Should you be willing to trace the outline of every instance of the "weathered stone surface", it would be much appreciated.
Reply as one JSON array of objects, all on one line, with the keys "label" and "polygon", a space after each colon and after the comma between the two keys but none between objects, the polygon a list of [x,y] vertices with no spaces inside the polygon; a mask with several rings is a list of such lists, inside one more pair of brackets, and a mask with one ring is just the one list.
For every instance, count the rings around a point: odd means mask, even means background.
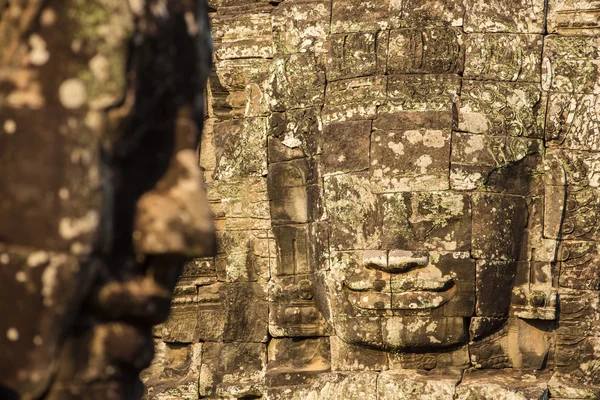
[{"label": "weathered stone surface", "polygon": [[455,350],[444,352],[430,352],[408,353],[393,353],[389,355],[389,365],[390,371],[401,370],[405,370],[432,371],[439,375],[445,375],[446,370],[456,371],[470,367],[469,350],[467,346]]},{"label": "weathered stone surface", "polygon": [[330,13],[328,1],[320,0],[310,0],[304,1],[284,2],[275,9],[272,14],[273,38],[274,45],[277,53],[282,54],[291,54],[303,52],[310,52],[321,53],[325,52],[325,41],[329,31]]},{"label": "weathered stone surface", "polygon": [[220,123],[215,125],[214,129],[218,131],[220,135],[215,135],[215,142],[217,158],[217,164],[214,176],[215,179],[227,179],[254,176],[261,176],[266,173],[267,163],[267,122],[266,118],[255,118],[251,119],[246,119],[242,122],[238,121]]},{"label": "weathered stone surface", "polygon": [[278,224],[287,223],[304,223],[308,222],[308,198],[307,187],[310,177],[309,164],[303,159],[293,161],[271,164],[269,168],[268,191],[271,207],[271,218],[273,222]]},{"label": "weathered stone surface", "polygon": [[397,372],[393,371],[382,373],[378,380],[378,398],[385,400],[400,399],[409,399],[422,400],[436,398],[447,400],[455,399],[455,388],[460,380],[460,375],[456,373],[445,376],[438,376],[421,372],[406,370],[408,371]]},{"label": "weathered stone surface", "polygon": [[322,111],[323,124],[327,124],[352,120],[359,120],[374,119],[377,114],[377,107],[385,102],[387,78],[384,76],[374,76],[344,80],[328,83],[325,98],[325,105]]},{"label": "weathered stone surface", "polygon": [[465,10],[463,0],[413,0],[412,2],[403,2],[402,13],[402,18],[399,22],[397,27],[402,27],[417,28],[439,26],[454,26],[459,27],[463,25]]},{"label": "weathered stone surface", "polygon": [[324,174],[330,174],[334,173],[363,171],[369,169],[369,149],[371,142],[371,131],[372,121],[349,121],[326,125],[323,134],[323,155],[321,159]]},{"label": "weathered stone surface", "polygon": [[528,82],[539,83],[541,78],[540,73],[542,56],[541,58],[543,40],[541,35],[523,34],[510,34],[506,33],[488,34],[474,33],[465,36],[465,47],[467,48],[465,62],[464,77],[470,79],[515,82]]},{"label": "weathered stone surface", "polygon": [[480,134],[537,138],[543,138],[546,107],[546,101],[542,95],[540,86],[535,84],[465,81],[461,91],[458,124],[458,130],[471,133]]},{"label": "weathered stone surface", "polygon": [[545,5],[544,0],[535,0],[531,1],[523,0],[502,0],[497,2],[491,3],[480,0],[466,0],[465,5],[465,21],[464,28],[466,32],[500,32],[523,33],[544,33]]},{"label": "weathered stone surface", "polygon": [[563,148],[574,150],[589,150],[596,151],[600,150],[598,131],[597,109],[600,105],[597,105],[597,96],[592,94],[586,95],[574,95],[562,93],[564,94],[550,94],[547,120],[546,133],[546,137],[549,146],[559,146]]},{"label": "weathered stone surface", "polygon": [[250,9],[250,13],[246,14],[244,9],[222,8],[223,12],[218,14],[217,18],[213,19],[214,28],[213,33],[215,41],[219,43],[216,52],[216,57],[221,60],[225,59],[246,58],[267,58],[272,57],[273,53],[272,47],[273,43],[272,32],[271,17],[267,8],[258,5]]},{"label": "weathered stone surface", "polygon": [[391,75],[388,79],[388,90],[389,104],[380,107],[382,112],[391,113],[395,111],[450,111],[460,94],[461,81],[458,75],[412,74],[405,75]]},{"label": "weathered stone surface", "polygon": [[544,89],[562,92],[582,94],[593,93],[598,93],[598,72],[597,67],[599,55],[598,50],[598,44],[594,38],[580,37],[573,37],[550,35],[545,40],[543,56],[543,81]]},{"label": "weathered stone surface", "polygon": [[265,345],[260,343],[204,343],[202,350],[202,364],[200,372],[199,393],[201,397],[218,397],[233,396],[237,397],[252,396],[260,396],[264,389],[264,378],[266,369],[267,357]]},{"label": "weathered stone surface", "polygon": [[387,61],[387,72],[391,74],[421,73],[436,74],[442,74],[463,73],[464,45],[462,30],[452,28],[431,28],[426,30],[418,29],[406,29],[390,30],[389,47]]},{"label": "weathered stone surface", "polygon": [[322,125],[320,113],[317,108],[308,108],[304,109],[294,109],[288,110],[284,113],[274,113],[270,116],[269,123],[268,162],[273,163],[306,157],[315,156],[321,153],[322,143]]},{"label": "weathered stone surface", "polygon": [[283,339],[274,339],[270,341],[268,348],[268,374],[281,374],[299,372],[325,372],[330,370],[330,351],[328,338],[312,338],[300,340],[287,338]]},{"label": "weathered stone surface", "polygon": [[430,190],[443,190],[448,188],[448,171],[450,160],[450,141],[452,125],[451,114],[442,112],[400,112],[392,114],[381,114],[373,123],[374,132],[372,136],[370,173],[372,182],[378,192],[393,192],[429,189]]},{"label": "weathered stone surface", "polygon": [[388,34],[385,30],[381,32],[361,32],[331,35],[329,39],[329,45],[327,63],[327,77],[328,81],[372,75],[386,72]]},{"label": "weathered stone surface", "polygon": [[151,400],[174,400],[178,399],[193,400],[198,399],[198,386],[200,375],[200,371],[202,348],[201,342],[187,346],[167,344],[163,346],[157,346],[157,351],[152,366],[143,373],[150,379],[142,379],[147,387],[144,398]]},{"label": "weathered stone surface", "polygon": [[432,250],[439,251],[469,251],[471,244],[471,203],[468,195],[439,191],[434,192],[422,192],[389,194],[382,197],[382,211],[383,215],[382,242],[385,248],[418,251]]},{"label": "weathered stone surface", "polygon": [[332,33],[372,31],[388,28],[391,15],[398,15],[401,10],[402,5],[400,1],[387,0],[379,1],[369,0],[365,1],[359,0],[332,0],[331,21]]},{"label": "weathered stone surface", "polygon": [[[330,236],[329,241],[331,249],[347,250],[368,248],[380,240],[380,228],[378,224],[378,197],[371,192],[367,173],[353,173],[355,174],[336,175],[325,178],[324,187],[324,197],[330,223]],[[361,229],[355,229],[358,225]]]},{"label": "weathered stone surface", "polygon": [[288,387],[272,388],[267,391],[267,397],[278,400],[295,400],[316,398],[324,400],[335,400],[341,398],[352,400],[371,399],[376,398],[377,394],[377,373],[361,372],[363,373],[328,373],[320,374],[313,384],[296,387]]},{"label": "weathered stone surface", "polygon": [[548,0],[547,22],[549,33],[557,33],[567,36],[572,36],[587,35],[592,36],[596,35],[600,32],[598,24],[598,11],[596,1],[578,0]]},{"label": "weathered stone surface", "polygon": [[456,399],[463,400],[483,400],[490,399],[509,400],[513,399],[518,400],[537,400],[545,398],[549,398],[548,382],[550,379],[550,374],[535,374],[537,373],[522,375],[520,373],[481,371],[477,371],[466,373],[456,391]]},{"label": "weathered stone surface", "polygon": [[270,108],[275,111],[282,111],[292,108],[303,108],[321,105],[323,102],[324,92],[322,88],[325,78],[324,68],[318,61],[314,55],[310,53],[298,53],[282,58],[278,58],[272,62],[270,69],[269,85],[267,89],[268,100]]},{"label": "weathered stone surface", "polygon": [[331,336],[331,367],[333,371],[381,371],[388,369],[388,355],[383,351],[371,349],[346,343],[337,336]]}]

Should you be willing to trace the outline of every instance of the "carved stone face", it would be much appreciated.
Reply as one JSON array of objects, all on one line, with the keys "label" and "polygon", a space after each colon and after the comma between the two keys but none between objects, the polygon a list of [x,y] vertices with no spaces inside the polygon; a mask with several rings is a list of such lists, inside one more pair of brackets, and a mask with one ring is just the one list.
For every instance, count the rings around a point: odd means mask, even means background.
[{"label": "carved stone face", "polygon": [[[3,102],[0,164],[2,168],[0,214],[4,222],[0,230],[0,273],[2,282],[0,335],[0,398],[36,399],[46,392],[46,399],[77,398],[83,387],[93,397],[110,399],[139,398],[137,375],[152,359],[152,327],[167,317],[174,286],[185,260],[212,253],[214,232],[197,157],[197,145],[201,130],[204,79],[210,67],[210,39],[204,15],[198,18],[204,29],[199,36],[192,17],[187,23],[178,2],[166,2],[164,11],[157,14],[150,10],[151,2],[119,3],[113,11],[120,16],[112,19],[105,2],[88,2],[111,37],[105,37],[81,18],[81,8],[71,2],[48,2],[42,7],[38,2],[24,9],[11,3],[0,20],[0,32],[4,32],[0,57],[8,71],[0,76],[0,96]],[[21,29],[36,31],[21,44]],[[58,23],[69,34],[56,36],[53,31]],[[129,40],[134,33],[139,40],[129,47]],[[32,40],[44,49],[27,47]],[[170,49],[168,55],[159,49]]]},{"label": "carved stone face", "polygon": [[[502,102],[507,112],[526,107],[527,99],[538,95],[532,87],[518,99],[514,98],[514,88],[501,85],[488,92],[484,84],[465,83],[459,99],[456,76],[399,75],[389,77],[389,85],[402,93],[404,106],[382,106],[374,122],[340,122],[325,128],[325,145],[321,166],[324,176],[324,206],[329,229],[328,268],[318,274],[327,291],[327,301],[323,302],[337,335],[348,343],[386,350],[428,349],[451,348],[490,333],[506,321],[515,283],[522,283],[521,275],[530,268],[522,263],[529,260],[527,231],[532,198],[540,195],[539,174],[541,142],[535,138],[538,134],[534,119],[526,115],[524,121],[489,117],[490,109],[497,104],[487,104],[486,95],[492,94],[498,98],[489,101]],[[326,154],[328,135],[334,140],[350,142],[355,137],[358,150],[348,147],[345,153]],[[487,136],[470,133],[494,124],[502,124],[494,136]],[[366,160],[365,171],[352,171],[359,159]],[[422,93],[438,93],[423,103]],[[360,139],[370,134],[370,140],[363,146]],[[510,129],[520,129],[521,138],[513,134]],[[408,110],[410,103],[422,105]]]}]

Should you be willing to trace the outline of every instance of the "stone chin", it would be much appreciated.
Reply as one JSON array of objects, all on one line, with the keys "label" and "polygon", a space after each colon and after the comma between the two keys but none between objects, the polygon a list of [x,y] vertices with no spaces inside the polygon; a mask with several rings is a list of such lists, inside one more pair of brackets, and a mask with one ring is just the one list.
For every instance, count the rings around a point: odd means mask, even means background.
[{"label": "stone chin", "polygon": [[468,319],[461,317],[427,316],[388,316],[366,317],[350,317],[341,314],[332,316],[332,324],[337,335],[346,343],[358,346],[371,348],[379,350],[393,352],[404,351],[408,352],[412,351],[452,349],[459,345],[467,344],[469,340],[468,329]]}]

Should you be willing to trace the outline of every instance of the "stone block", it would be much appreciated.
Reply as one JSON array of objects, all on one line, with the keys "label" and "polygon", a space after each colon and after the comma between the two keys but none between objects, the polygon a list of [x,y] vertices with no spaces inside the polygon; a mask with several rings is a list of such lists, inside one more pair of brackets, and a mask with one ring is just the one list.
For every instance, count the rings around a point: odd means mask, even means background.
[{"label": "stone block", "polygon": [[328,41],[327,78],[329,82],[341,79],[353,78],[371,75],[380,75],[384,73],[386,65],[388,44],[388,34],[385,30],[378,32],[361,32],[330,35]]},{"label": "stone block", "polygon": [[273,163],[269,165],[268,190],[271,206],[271,218],[275,224],[296,223],[303,223],[308,222],[308,206],[307,183],[309,176],[309,166],[305,158],[291,161],[279,163]]},{"label": "stone block", "polygon": [[214,26],[213,33],[216,45],[216,50],[215,54],[218,60],[245,58],[269,58],[273,56],[273,42],[271,21],[271,17],[265,8],[258,6],[253,9],[247,10],[243,12],[227,14],[225,8],[213,21]]},{"label": "stone block", "polygon": [[302,1],[285,2],[281,3],[272,13],[273,39],[276,54],[291,54],[303,52],[308,52],[321,53],[325,52],[326,43],[326,39],[329,32],[330,18],[330,5],[328,1],[320,0],[300,0]]},{"label": "stone block", "polygon": [[578,36],[582,35],[589,36],[595,36],[600,33],[598,5],[596,1],[582,0],[549,0],[547,7],[547,29],[549,33],[557,33],[567,36]]},{"label": "stone block", "polygon": [[[251,83],[261,83],[265,82],[268,76],[268,66],[263,59],[252,58],[244,59],[245,58],[231,60],[221,60],[216,63],[216,74],[218,78],[218,82],[223,88],[230,92],[245,90]],[[212,78],[209,82],[214,82]]]},{"label": "stone block", "polygon": [[478,260],[476,268],[476,290],[477,300],[475,312],[477,316],[490,317],[504,317],[508,315],[510,303],[513,282],[516,274],[517,262],[513,261],[485,260]]},{"label": "stone block", "polygon": [[552,377],[548,383],[549,391],[553,399],[569,400],[573,399],[582,400],[595,399],[600,397],[600,386],[590,384],[581,379],[581,375],[573,375],[560,372],[556,372]]},{"label": "stone block", "polygon": [[227,288],[224,283],[219,282],[214,284],[198,287],[198,327],[199,335],[198,339],[201,341],[222,341],[228,313]]},{"label": "stone block", "polygon": [[524,374],[507,371],[486,371],[477,370],[466,372],[460,384],[457,388],[455,400],[476,400],[499,399],[539,400],[544,398],[548,398],[548,383],[551,377],[550,374],[535,373],[522,375]]},{"label": "stone block", "polygon": [[548,145],[572,150],[593,151],[600,151],[600,122],[597,118],[597,114],[600,108],[599,96],[590,94],[578,94],[574,95],[563,93],[558,94],[551,94],[549,98],[549,102],[546,129],[546,138]]},{"label": "stone block", "polygon": [[458,74],[463,72],[464,53],[465,49],[463,39],[462,30],[453,28],[431,28],[427,29],[399,29],[390,31],[388,56],[386,69],[388,74],[407,74],[416,73],[439,74]]},{"label": "stone block", "polygon": [[380,374],[378,381],[378,399],[385,400],[405,399],[418,400],[427,400],[431,399],[450,400],[454,399],[456,385],[460,382],[460,374],[456,372],[445,375],[433,374],[415,370],[406,370],[404,371],[391,371]]},{"label": "stone block", "polygon": [[157,364],[152,374],[148,375],[149,379],[143,379],[146,386],[145,400],[194,400],[198,399],[198,386],[200,374],[202,343],[198,343],[187,346],[168,344],[157,348],[156,360]]},{"label": "stone block", "polygon": [[470,197],[464,194],[447,192],[415,192],[407,193],[390,194],[382,196],[382,211],[383,215],[382,232],[382,244],[384,248],[417,251],[433,250],[438,251],[469,251],[471,247],[471,206]]},{"label": "stone block", "polygon": [[466,53],[464,73],[464,77],[468,79],[515,82],[522,82],[541,83],[541,58],[543,41],[541,35],[527,34],[512,34],[506,33],[488,34],[474,33],[466,35],[465,40]]},{"label": "stone block", "polygon": [[325,97],[325,105],[322,111],[323,122],[325,125],[340,122],[355,120],[362,120],[375,119],[377,112],[377,107],[385,102],[387,77],[383,76],[372,76],[331,82],[327,85],[327,89]]},{"label": "stone block", "polygon": [[598,258],[600,253],[600,247],[597,243],[593,242],[564,241],[561,245],[559,256],[560,264],[560,287],[581,290],[600,290],[600,269],[596,267],[600,262]]},{"label": "stone block", "polygon": [[393,372],[396,370],[418,370],[422,373],[426,371],[433,371],[441,375],[448,371],[455,371],[459,369],[464,369],[470,367],[470,363],[468,346],[464,346],[458,349],[446,350],[439,352],[420,352],[416,353],[408,352],[389,353],[390,371]]},{"label": "stone block", "polygon": [[269,130],[268,153],[269,163],[273,163],[306,157],[311,157],[321,153],[322,142],[321,144],[322,126],[320,111],[316,108],[305,108],[303,109],[292,109],[282,113],[273,113],[269,119]]},{"label": "stone block", "polygon": [[372,136],[370,173],[372,182],[377,192],[393,192],[417,190],[443,190],[448,188],[448,179],[450,160],[450,144],[452,124],[452,117],[450,113],[440,112],[401,112],[393,114],[380,114],[379,118],[373,122],[374,132]]},{"label": "stone block", "polygon": [[401,2],[392,0],[332,0],[331,19],[331,29],[332,33],[356,32],[375,31],[386,29],[389,25],[389,20],[392,14],[399,15],[402,7]]},{"label": "stone block", "polygon": [[582,94],[600,94],[600,78],[598,72],[599,60],[600,56],[596,39],[591,37],[577,37],[549,35],[544,39],[543,64],[543,86],[545,90],[567,93]]},{"label": "stone block", "polygon": [[321,374],[310,386],[301,388],[293,387],[282,388],[274,391],[273,394],[270,390],[267,394],[268,398],[272,398],[278,400],[296,400],[305,399],[336,400],[340,399],[355,400],[373,399],[377,398],[377,373],[373,372],[362,372],[360,373],[335,373]]},{"label": "stone block", "polygon": [[429,74],[406,74],[404,75],[390,75],[388,78],[388,104],[380,106],[380,113],[385,114],[392,114],[399,111],[441,111],[450,112],[454,104],[458,99],[461,88],[461,79],[458,75],[448,74],[439,75]]},{"label": "stone block", "polygon": [[544,137],[544,130],[546,106],[546,99],[542,94],[540,84],[469,81],[465,80],[462,88],[458,112],[458,130],[471,133],[504,136],[536,138],[540,139]]},{"label": "stone block", "polygon": [[238,397],[261,396],[264,392],[264,381],[267,361],[266,350],[266,345],[261,343],[204,343],[202,350],[202,365],[200,370],[199,389],[199,397]]},{"label": "stone block", "polygon": [[365,249],[377,243],[380,239],[379,209],[378,205],[379,201],[378,197],[372,193],[367,173],[351,173],[353,174],[336,175],[324,178],[324,199],[330,223],[330,236],[329,240],[331,249],[340,250]]},{"label": "stone block", "polygon": [[[410,316],[393,316],[382,321],[382,337],[384,346],[388,348],[401,349],[411,348],[428,349],[443,348],[466,343],[468,339],[465,329],[464,319],[460,317]],[[428,335],[423,334],[422,326],[426,326],[425,330]],[[412,329],[409,327],[417,327]]]},{"label": "stone block", "polygon": [[473,198],[472,253],[475,258],[480,259],[516,261],[520,256],[523,233],[527,225],[527,209],[525,198],[517,196],[511,196],[499,194],[475,194]]},{"label": "stone block", "polygon": [[195,343],[199,341],[200,335],[200,325],[197,302],[196,303],[173,304],[168,318],[164,323],[162,327],[162,340],[168,343]]},{"label": "stone block", "polygon": [[391,24],[392,28],[400,27],[415,28],[444,26],[461,27],[463,23],[465,8],[462,0],[403,0],[403,4],[401,18],[398,24]]},{"label": "stone block", "polygon": [[233,231],[269,229],[271,225],[269,205],[269,199],[267,191],[267,180],[263,177],[250,177],[252,178],[214,181],[209,190],[210,195],[215,197],[215,202],[218,202],[219,207],[215,212],[217,218],[224,219],[224,229]]},{"label": "stone block", "polygon": [[346,343],[337,336],[331,336],[331,367],[333,371],[381,371],[387,369],[388,361],[386,352]]},{"label": "stone block", "polygon": [[535,33],[540,34],[544,33],[545,8],[545,4],[544,0],[502,0],[492,3],[481,0],[466,0],[465,5],[465,21],[464,26],[465,32],[499,32],[522,33]]},{"label": "stone block", "polygon": [[219,179],[244,178],[262,176],[266,174],[267,162],[267,118],[252,118],[241,121],[233,121],[223,122],[215,125],[214,129],[220,133],[215,136],[215,143],[217,158],[217,164],[213,177]]},{"label": "stone block", "polygon": [[223,342],[267,342],[268,318],[268,313],[267,290],[266,285],[259,283],[247,283],[231,283],[227,284],[227,315],[223,332]]},{"label": "stone block", "polygon": [[267,91],[269,105],[272,111],[284,111],[288,109],[306,108],[322,105],[324,97],[325,75],[324,67],[312,53],[298,53],[285,57],[277,58],[271,63],[270,70],[269,85]]},{"label": "stone block", "polygon": [[329,338],[313,338],[301,339],[293,338],[273,339],[269,342],[268,349],[268,374],[282,374],[300,372],[325,372],[330,370],[330,353]]},{"label": "stone block", "polygon": [[269,284],[269,333],[274,337],[309,337],[324,336],[330,334],[330,328],[315,300],[317,293],[314,280],[312,275],[293,275],[272,278]]},{"label": "stone block", "polygon": [[371,140],[371,129],[372,121],[351,121],[329,124],[325,126],[323,136],[323,155],[321,156],[322,172],[326,174],[345,172],[363,171],[369,169],[369,152]]},{"label": "stone block", "polygon": [[306,275],[312,273],[312,267],[309,257],[309,248],[308,225],[283,225],[274,227],[273,232],[276,244],[278,267],[272,274],[277,276],[300,275]]},{"label": "stone block", "polygon": [[225,279],[229,282],[244,282],[267,281],[269,277],[269,267],[270,259],[268,245],[269,247],[268,231],[264,230],[236,231],[231,230],[218,232],[217,239],[217,252],[223,256],[221,258],[217,257],[217,271],[222,263],[225,275]]}]

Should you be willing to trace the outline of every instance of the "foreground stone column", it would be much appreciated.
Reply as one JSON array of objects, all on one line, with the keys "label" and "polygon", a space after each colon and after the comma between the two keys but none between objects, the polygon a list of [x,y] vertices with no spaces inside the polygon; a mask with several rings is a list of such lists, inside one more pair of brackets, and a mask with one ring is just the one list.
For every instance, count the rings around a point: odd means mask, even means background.
[{"label": "foreground stone column", "polygon": [[151,362],[153,351],[151,327],[167,317],[175,281],[185,260],[212,253],[213,229],[197,158],[197,146],[203,123],[205,81],[210,69],[212,48],[205,1],[153,0],[13,0],[0,2],[0,346],[0,399],[137,399],[144,393],[137,374]]}]

